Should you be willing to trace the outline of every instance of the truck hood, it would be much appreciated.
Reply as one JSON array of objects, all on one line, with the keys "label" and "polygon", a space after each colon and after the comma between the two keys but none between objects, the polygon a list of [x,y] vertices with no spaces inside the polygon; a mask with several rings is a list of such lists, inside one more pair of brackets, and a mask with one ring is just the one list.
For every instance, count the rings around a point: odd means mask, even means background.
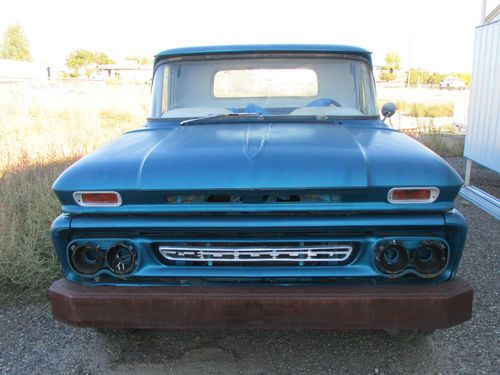
[{"label": "truck hood", "polygon": [[146,128],[128,133],[77,162],[63,173],[53,186],[56,192],[83,190],[181,191],[252,189],[321,189],[411,186],[445,186],[459,188],[462,183],[460,176],[440,157],[407,135],[382,126],[356,124],[352,122],[340,125],[331,123],[262,123],[200,124]]}]

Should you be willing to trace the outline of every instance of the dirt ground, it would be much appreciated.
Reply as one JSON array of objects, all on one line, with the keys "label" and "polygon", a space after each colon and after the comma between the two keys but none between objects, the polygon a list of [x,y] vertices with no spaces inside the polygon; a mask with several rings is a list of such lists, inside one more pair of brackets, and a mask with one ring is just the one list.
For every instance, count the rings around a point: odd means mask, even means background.
[{"label": "dirt ground", "polygon": [[[354,374],[495,374],[500,367],[499,282],[499,258],[500,222],[459,197],[456,207],[465,214],[469,225],[469,233],[458,276],[470,281],[475,290],[475,296],[472,320],[447,330],[438,330],[431,336],[415,342],[389,337],[384,332],[367,331],[130,331],[103,333],[90,329],[78,329],[53,321],[48,302],[11,302],[0,305],[0,374],[253,374],[316,374],[331,373]],[[498,183],[498,176],[478,167],[472,180],[489,187]],[[463,159],[458,158],[449,160],[458,170],[463,171]]]}]

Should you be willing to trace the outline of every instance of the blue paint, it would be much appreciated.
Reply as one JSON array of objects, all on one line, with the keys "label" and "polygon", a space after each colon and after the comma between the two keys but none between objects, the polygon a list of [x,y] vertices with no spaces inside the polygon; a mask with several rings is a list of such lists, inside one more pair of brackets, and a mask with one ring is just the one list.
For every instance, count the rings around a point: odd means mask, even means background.
[{"label": "blue paint", "polygon": [[163,58],[181,57],[220,54],[267,53],[281,52],[282,53],[313,53],[318,54],[322,53],[337,54],[346,54],[355,55],[363,57],[371,64],[371,52],[359,47],[348,45],[322,45],[300,44],[280,44],[270,45],[267,44],[263,45],[235,45],[213,46],[207,46],[180,48],[171,49],[160,52],[155,56],[156,62]]},{"label": "blue paint", "polygon": [[[376,119],[371,126],[359,127],[354,120],[339,124],[334,122],[318,124],[288,123],[258,124],[266,129],[266,142],[262,143],[259,155],[253,158],[247,158],[247,131],[256,124],[222,124],[150,127],[128,133],[77,162],[60,176],[54,185],[54,190],[65,206],[76,206],[71,194],[76,190],[116,190],[124,195],[124,205],[130,204],[137,205],[148,204],[156,192],[178,191],[233,190],[295,190],[350,189],[354,192],[360,189],[374,198],[369,203],[379,204],[377,210],[386,205],[387,190],[395,186],[436,186],[444,190],[437,203],[447,203],[447,208],[452,208],[453,201],[462,184],[460,176],[444,161],[431,151],[410,137],[388,128],[380,127]],[[399,205],[389,205],[387,209],[396,210]],[[425,210],[435,206],[418,205]],[[357,201],[368,197],[358,197]],[[405,205],[398,208],[409,208]]]},{"label": "blue paint", "polygon": [[[129,132],[78,161],[64,172],[52,186],[62,204],[63,214],[53,223],[52,236],[66,279],[89,284],[124,285],[157,285],[176,284],[179,278],[197,278],[198,282],[237,282],[247,279],[259,284],[265,278],[283,284],[321,278],[335,278],[324,282],[395,283],[432,283],[445,281],[453,277],[458,266],[465,240],[466,225],[462,215],[452,208],[462,184],[460,176],[440,157],[413,139],[388,127],[377,118],[332,118],[306,119],[287,116],[275,118],[228,118],[209,123],[199,122],[183,125],[171,119],[150,119],[142,128]],[[322,241],[335,242],[352,241],[360,246],[356,258],[346,266],[281,266],[237,267],[164,265],[155,252],[160,242],[218,241],[259,242]],[[374,252],[377,242],[395,238],[415,245],[424,239],[440,239],[447,243],[450,250],[449,261],[443,273],[431,280],[409,277],[390,279],[374,266]],[[72,269],[69,253],[70,245],[88,242],[101,246],[104,251],[119,240],[132,244],[138,253],[138,266],[125,280],[104,269],[91,276],[80,275]],[[335,46],[244,46],[188,48],[165,51],[157,55],[157,59],[197,55],[282,52],[293,53],[337,53],[361,56],[369,60],[369,52],[355,47]],[[387,202],[387,192],[394,187],[420,187],[439,187],[440,195],[436,202],[429,204],[392,204]],[[124,203],[119,207],[80,207],[73,199],[73,191],[119,191]],[[181,199],[167,200],[167,196],[213,195],[248,196],[248,201],[182,203]],[[322,199],[287,200],[291,196],[314,196]],[[333,103],[321,99],[311,106],[325,106]],[[281,197],[277,200],[259,199],[270,196]],[[263,112],[254,105],[249,112]]]}]

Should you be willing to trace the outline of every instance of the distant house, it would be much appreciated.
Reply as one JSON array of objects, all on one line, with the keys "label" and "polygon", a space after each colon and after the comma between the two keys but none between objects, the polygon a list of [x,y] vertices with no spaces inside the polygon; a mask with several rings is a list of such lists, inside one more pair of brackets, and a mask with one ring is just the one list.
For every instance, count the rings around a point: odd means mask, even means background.
[{"label": "distant house", "polygon": [[94,78],[99,79],[118,79],[122,81],[131,82],[149,82],[152,77],[152,65],[141,65],[134,62],[126,62],[119,64],[106,64],[98,65]]},{"label": "distant house", "polygon": [[32,62],[20,61],[5,59],[0,59],[0,81],[14,81],[36,79],[45,79],[49,78],[50,70],[46,66],[38,64]]}]

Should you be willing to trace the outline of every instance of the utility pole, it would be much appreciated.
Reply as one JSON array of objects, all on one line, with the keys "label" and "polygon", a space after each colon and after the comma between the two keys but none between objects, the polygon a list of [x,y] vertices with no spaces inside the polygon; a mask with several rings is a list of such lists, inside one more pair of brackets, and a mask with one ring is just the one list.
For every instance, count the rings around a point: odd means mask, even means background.
[{"label": "utility pole", "polygon": [[408,60],[408,65],[407,84],[408,89],[410,87],[411,79],[410,81],[411,75],[411,58],[412,40],[412,36],[410,35],[409,39],[409,43]]}]

